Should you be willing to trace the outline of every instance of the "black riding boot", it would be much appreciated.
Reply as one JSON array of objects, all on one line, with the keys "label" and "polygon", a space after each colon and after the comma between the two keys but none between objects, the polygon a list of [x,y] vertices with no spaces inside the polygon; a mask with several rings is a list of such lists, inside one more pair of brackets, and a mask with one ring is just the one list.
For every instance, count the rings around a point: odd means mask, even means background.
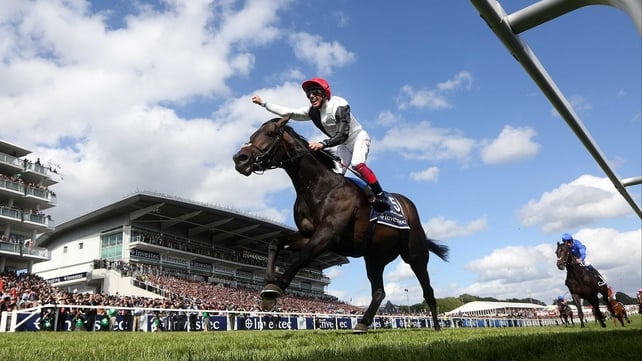
[{"label": "black riding boot", "polygon": [[607,283],[606,282],[603,277],[599,272],[599,271],[592,266],[593,265],[588,265],[587,267],[592,273],[596,278],[598,281],[598,286],[602,286]]},{"label": "black riding boot", "polygon": [[373,182],[375,183],[368,184],[373,193],[374,193],[375,197],[371,203],[374,209],[380,212],[386,211],[390,208],[388,204],[387,199],[378,181]]}]

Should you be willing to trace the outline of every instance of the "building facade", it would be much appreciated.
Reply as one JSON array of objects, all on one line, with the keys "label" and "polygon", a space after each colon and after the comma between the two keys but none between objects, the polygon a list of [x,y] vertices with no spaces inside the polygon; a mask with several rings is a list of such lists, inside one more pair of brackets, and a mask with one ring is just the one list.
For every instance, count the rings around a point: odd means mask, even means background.
[{"label": "building facade", "polygon": [[[114,203],[60,225],[54,231],[38,238],[37,245],[49,251],[49,260],[35,265],[33,271],[53,285],[77,292],[101,292],[148,296],[150,291],[159,295],[162,290],[145,282],[145,275],[166,275],[235,287],[262,289],[267,261],[268,245],[273,238],[295,231],[286,226],[228,209],[149,192],[138,192]],[[288,290],[296,295],[311,296],[323,296],[330,281],[323,273],[323,269],[348,262],[345,257],[329,253],[323,255],[298,273]],[[284,269],[291,255],[286,251],[277,261],[277,271]]]},{"label": "building facade", "polygon": [[57,202],[57,197],[50,187],[63,180],[56,167],[42,163],[39,158],[30,157],[32,152],[24,148],[5,141],[0,140],[0,272],[11,271],[23,271],[32,272],[33,265],[50,260],[47,250],[36,246],[34,241],[38,235],[53,231],[55,225],[53,219],[47,214],[47,210],[55,206]]}]

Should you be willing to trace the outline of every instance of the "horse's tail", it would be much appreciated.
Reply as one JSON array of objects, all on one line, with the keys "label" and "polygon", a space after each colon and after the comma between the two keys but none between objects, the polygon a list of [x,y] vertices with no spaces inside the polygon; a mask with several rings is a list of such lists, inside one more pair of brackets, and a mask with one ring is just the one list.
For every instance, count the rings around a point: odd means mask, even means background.
[{"label": "horse's tail", "polygon": [[449,248],[448,246],[437,243],[438,241],[432,239],[428,237],[427,236],[427,240],[429,245],[429,251],[433,253],[443,260],[447,262],[448,262],[449,254]]}]

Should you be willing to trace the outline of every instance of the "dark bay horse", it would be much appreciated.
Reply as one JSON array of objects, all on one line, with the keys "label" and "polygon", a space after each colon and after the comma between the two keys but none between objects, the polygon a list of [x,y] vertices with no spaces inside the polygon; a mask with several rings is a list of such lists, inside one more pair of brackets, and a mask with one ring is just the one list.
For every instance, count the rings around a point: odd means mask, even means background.
[{"label": "dark bay horse", "polygon": [[573,316],[573,312],[571,308],[567,303],[557,300],[556,302],[558,307],[559,315],[561,321],[567,328],[570,324],[570,326],[574,326]]},{"label": "dark bay horse", "polygon": [[604,301],[607,305],[609,312],[613,313],[610,303],[608,301],[608,285],[598,286],[598,281],[587,268],[584,264],[578,262],[571,252],[569,247],[563,242],[558,242],[556,252],[558,269],[562,270],[566,269],[567,275],[565,283],[568,288],[577,307],[578,316],[580,320],[581,327],[585,327],[584,317],[582,309],[582,299],[587,300],[592,307],[596,319],[602,327],[606,327],[604,320],[604,316],[599,308],[599,304],[598,293],[602,295]]},{"label": "dark bay horse", "polygon": [[[233,157],[236,171],[246,176],[269,169],[282,168],[290,178],[296,191],[296,198],[293,214],[298,231],[276,239],[270,243],[265,278],[266,284],[261,294],[263,310],[271,310],[276,306],[277,298],[281,296],[299,270],[306,266],[314,259],[325,252],[332,252],[348,257],[364,257],[367,276],[371,285],[372,299],[363,317],[355,327],[353,333],[365,333],[371,324],[378,309],[385,296],[383,274],[385,266],[399,256],[411,267],[423,290],[423,296],[431,312],[435,330],[440,330],[437,306],[427,267],[430,251],[447,262],[448,247],[437,243],[425,235],[415,204],[402,194],[393,194],[407,218],[411,229],[402,229],[372,224],[370,220],[371,209],[366,195],[356,184],[334,171],[334,161],[327,153],[310,151],[307,141],[288,126],[289,116],[268,120],[258,129]],[[289,261],[289,265],[280,276],[275,274],[275,265],[278,254],[283,249],[294,251],[295,258]]]}]

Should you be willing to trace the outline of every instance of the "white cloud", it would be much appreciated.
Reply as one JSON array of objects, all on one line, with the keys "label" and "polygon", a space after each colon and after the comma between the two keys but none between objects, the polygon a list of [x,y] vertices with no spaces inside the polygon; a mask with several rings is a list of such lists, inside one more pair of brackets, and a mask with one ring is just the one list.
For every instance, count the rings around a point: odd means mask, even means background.
[{"label": "white cloud", "polygon": [[421,182],[425,182],[429,181],[436,182],[438,178],[439,174],[439,168],[435,167],[431,167],[418,172],[411,172],[411,179]]},{"label": "white cloud", "polygon": [[374,123],[380,126],[391,126],[395,124],[399,121],[398,115],[397,115],[392,112],[388,110],[385,110],[378,114],[377,118]]},{"label": "white cloud", "polygon": [[498,164],[532,157],[539,152],[540,145],[531,139],[537,134],[533,129],[524,127],[520,128],[516,128],[506,125],[495,140],[482,142],[481,159],[487,164]]},{"label": "white cloud", "polygon": [[403,110],[413,107],[414,108],[427,108],[433,110],[448,108],[451,108],[452,106],[444,95],[435,90],[415,90],[411,85],[405,85],[401,88],[398,103],[399,108]]},{"label": "white cloud", "polygon": [[438,84],[437,85],[437,89],[441,91],[452,91],[462,89],[470,90],[472,86],[473,80],[472,74],[467,71],[461,71],[453,77],[454,78]]},{"label": "white cloud", "polygon": [[475,141],[462,135],[460,131],[456,130],[432,127],[427,121],[414,124],[400,124],[388,130],[381,140],[377,142],[375,149],[382,152],[387,151],[395,151],[400,152],[403,157],[407,159],[430,160],[447,160],[454,159],[463,162],[467,161],[475,145]]},{"label": "white cloud", "polygon": [[463,224],[457,221],[447,219],[443,217],[435,217],[422,224],[424,229],[431,238],[440,240],[457,237],[463,237],[483,231],[487,228],[487,222],[486,218],[477,219]]},{"label": "white cloud", "polygon": [[603,219],[619,217],[631,213],[631,209],[608,178],[601,178],[589,175],[583,175],[567,184],[563,184],[550,192],[546,192],[537,200],[531,200],[519,210],[519,215],[522,225],[527,226],[539,225],[544,232],[552,232],[570,229],[585,225],[591,224]]},{"label": "white cloud", "polygon": [[[395,268],[391,271],[387,273],[387,279],[392,282],[395,282],[415,277],[414,273],[408,264],[402,261],[396,263]],[[390,285],[390,282],[386,283]]]},{"label": "white cloud", "polygon": [[400,90],[400,94],[397,99],[398,107],[403,110],[411,108],[417,108],[421,109],[426,108],[433,110],[452,108],[452,105],[447,98],[447,93],[461,89],[470,90],[473,79],[472,74],[466,71],[460,71],[453,78],[439,84],[433,89],[424,89],[416,90],[412,85],[404,85]]},{"label": "white cloud", "polygon": [[[217,107],[212,119],[182,117],[169,107],[189,103],[198,97],[214,99],[228,93],[226,82],[233,77],[246,75],[253,65],[253,56],[246,51],[247,46],[262,46],[280,35],[274,26],[281,1],[269,2],[251,1],[234,8],[218,7],[210,8],[211,2],[176,0],[158,8],[144,7],[126,17],[120,27],[111,30],[107,23],[107,14],[92,14],[83,2],[36,1],[15,3],[10,10],[3,4],[0,26],[0,75],[0,110],[2,114],[3,138],[32,150],[42,158],[61,165],[64,181],[54,187],[61,203],[50,213],[60,222],[107,204],[138,190],[146,190],[179,196],[207,203],[227,204],[259,212],[267,218],[283,222],[292,211],[267,207],[269,194],[285,192],[287,197],[293,197],[289,180],[282,172],[269,172],[261,177],[242,177],[233,170],[231,155],[263,121],[271,118],[266,112],[249,101],[251,95],[243,95]],[[265,95],[293,99],[292,93],[305,102],[298,85],[287,83]],[[239,199],[234,194],[247,194],[249,198]]]},{"label": "white cloud", "polygon": [[294,52],[295,57],[308,63],[313,65],[319,74],[323,76],[328,75],[333,73],[333,68],[340,67],[355,61],[356,56],[338,42],[326,42],[320,36],[307,33],[298,33],[290,35],[290,42]]}]

